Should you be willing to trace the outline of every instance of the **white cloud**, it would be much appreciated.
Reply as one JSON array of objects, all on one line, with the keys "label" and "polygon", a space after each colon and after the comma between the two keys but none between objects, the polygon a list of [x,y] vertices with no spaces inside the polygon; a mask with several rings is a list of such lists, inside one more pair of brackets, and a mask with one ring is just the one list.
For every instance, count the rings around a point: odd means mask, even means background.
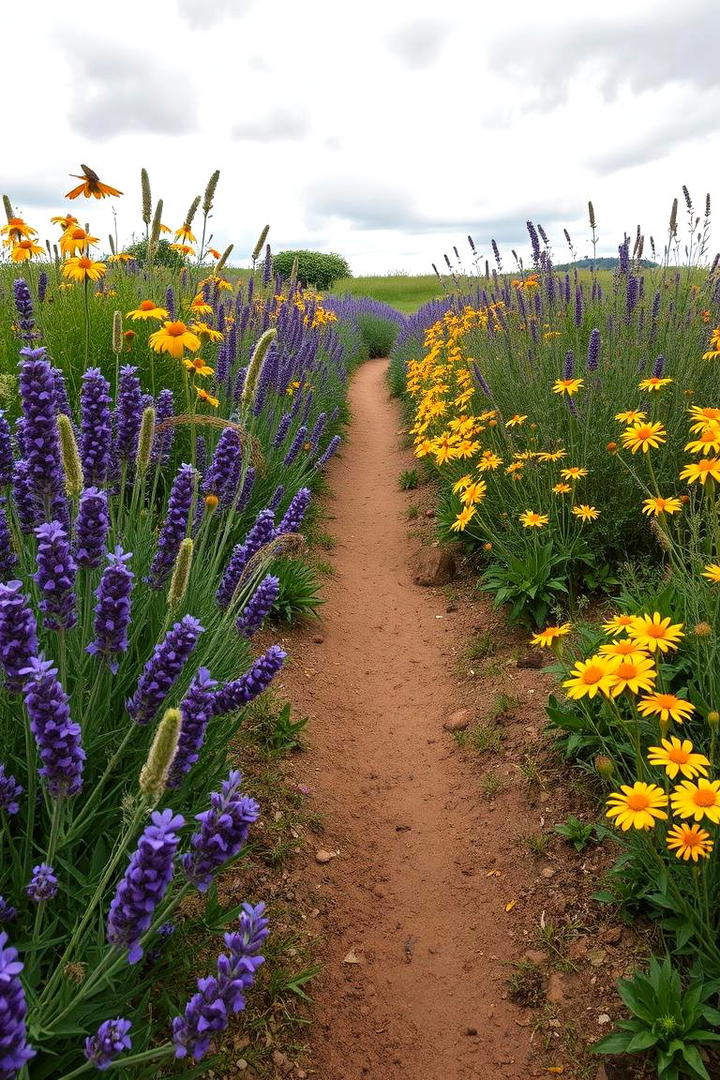
[{"label": "white cloud", "polygon": [[234,124],[231,130],[231,135],[235,138],[267,143],[277,140],[297,140],[302,138],[308,131],[307,117],[299,112],[281,107],[277,107],[261,114],[252,113],[246,118]]},{"label": "white cloud", "polygon": [[393,31],[388,37],[388,45],[410,68],[424,68],[433,63],[439,56],[450,30],[450,24],[435,18],[418,18]]}]

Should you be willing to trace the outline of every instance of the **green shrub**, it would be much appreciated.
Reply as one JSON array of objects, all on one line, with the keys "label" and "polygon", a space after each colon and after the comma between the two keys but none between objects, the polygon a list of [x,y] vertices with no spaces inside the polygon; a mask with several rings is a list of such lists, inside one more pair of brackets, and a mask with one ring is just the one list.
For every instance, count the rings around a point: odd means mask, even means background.
[{"label": "green shrub", "polygon": [[389,356],[397,334],[398,328],[397,323],[377,316],[367,314],[358,316],[357,323],[364,341],[367,346],[370,359]]},{"label": "green shrub", "polygon": [[290,277],[295,262],[297,259],[297,279],[303,287],[312,286],[321,290],[327,290],[340,278],[352,276],[349,266],[345,259],[334,253],[329,254],[305,250],[283,251],[273,255],[273,271],[283,277]]},{"label": "green shrub", "polygon": [[[182,269],[186,264],[186,259],[181,253],[173,249],[168,241],[160,238],[153,256],[153,265],[173,269]],[[131,245],[125,249],[127,253],[135,257],[140,265],[144,265],[147,260],[147,253],[148,243],[145,238]]]}]

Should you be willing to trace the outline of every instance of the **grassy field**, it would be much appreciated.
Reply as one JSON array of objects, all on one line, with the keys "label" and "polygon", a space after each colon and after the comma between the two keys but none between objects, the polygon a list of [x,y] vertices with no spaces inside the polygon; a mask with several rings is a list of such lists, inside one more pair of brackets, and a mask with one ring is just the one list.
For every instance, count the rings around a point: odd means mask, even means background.
[{"label": "grassy field", "polygon": [[417,310],[423,303],[443,295],[442,286],[435,275],[412,276],[401,274],[396,275],[356,277],[342,279],[333,286],[332,292],[341,295],[348,293],[352,295],[367,296],[384,302],[405,313],[411,313]]}]

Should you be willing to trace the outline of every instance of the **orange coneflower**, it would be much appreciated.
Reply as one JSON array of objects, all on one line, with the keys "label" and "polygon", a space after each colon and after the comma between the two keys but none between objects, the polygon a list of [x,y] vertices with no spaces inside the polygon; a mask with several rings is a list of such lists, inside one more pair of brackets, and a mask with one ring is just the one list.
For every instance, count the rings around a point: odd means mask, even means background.
[{"label": "orange coneflower", "polygon": [[52,224],[58,224],[64,232],[72,226],[78,223],[78,219],[72,215],[69,214],[61,216],[56,216],[50,219]]},{"label": "orange coneflower", "polygon": [[192,244],[196,243],[196,237],[192,232],[190,224],[184,223],[179,229],[175,231],[175,239],[183,242],[183,244],[187,243]]},{"label": "orange coneflower", "polygon": [[63,234],[60,239],[60,246],[61,252],[65,255],[74,255],[78,252],[86,252],[89,246],[93,246],[99,243],[99,239],[90,235],[86,230],[79,226],[75,225],[68,228]]},{"label": "orange coneflower", "polygon": [[213,396],[200,387],[196,387],[196,393],[199,399],[204,401],[216,409],[219,405],[219,399]]},{"label": "orange coneflower", "polygon": [[99,199],[110,196],[120,197],[123,193],[114,187],[102,183],[96,173],[86,165],[81,164],[81,168],[84,175],[74,174],[70,175],[83,181],[64,196],[69,199],[75,199],[82,194],[87,198],[93,197]]},{"label": "orange coneflower", "polygon": [[172,250],[176,251],[184,256],[195,255],[195,250],[190,245],[178,243],[172,243],[168,245]]},{"label": "orange coneflower", "polygon": [[25,239],[30,239],[37,234],[37,230],[27,225],[21,217],[13,217],[8,220],[7,224],[0,228],[0,234],[4,234],[5,238],[4,243],[8,246],[18,243]]},{"label": "orange coneflower", "polygon": [[87,256],[68,258],[62,269],[63,276],[79,282],[88,280],[93,281],[97,281],[106,273],[106,265],[101,262],[95,262]]},{"label": "orange coneflower", "polygon": [[11,254],[11,258],[13,262],[21,262],[29,260],[35,255],[41,255],[45,252],[43,247],[32,242],[32,240],[26,239],[20,241],[13,246]]},{"label": "orange coneflower", "polygon": [[186,348],[193,353],[200,349],[200,340],[196,335],[189,331],[185,323],[181,321],[166,321],[161,328],[150,335],[149,344],[154,351],[167,353],[176,358],[181,358]]},{"label": "orange coneflower", "polygon": [[206,252],[214,258],[214,259],[218,260],[222,257],[222,253],[216,249],[212,248],[208,248]]},{"label": "orange coneflower", "polygon": [[162,320],[168,318],[168,313],[167,309],[159,306],[152,300],[147,299],[141,301],[137,309],[127,312],[127,316],[134,320],[143,320],[151,318]]}]

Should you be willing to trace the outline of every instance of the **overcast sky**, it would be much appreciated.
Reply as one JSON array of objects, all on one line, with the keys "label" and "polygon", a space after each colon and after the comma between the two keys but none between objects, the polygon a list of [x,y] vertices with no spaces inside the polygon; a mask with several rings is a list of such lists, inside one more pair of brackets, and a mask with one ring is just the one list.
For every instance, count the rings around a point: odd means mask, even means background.
[{"label": "overcast sky", "polygon": [[243,262],[266,221],[274,250],[298,246],[338,251],[348,258],[355,273],[427,272],[455,242],[464,253],[469,232],[484,256],[494,236],[502,248],[527,251],[526,218],[542,223],[564,259],[563,225],[569,228],[580,255],[588,254],[586,205],[594,200],[603,252],[613,254],[623,234],[641,222],[646,233],[664,239],[671,201],[685,182],[700,206],[715,182],[720,154],[720,4],[715,0],[631,0],[487,3],[482,0],[364,0],[359,5],[327,0],[125,0],[120,4],[59,5],[55,0],[36,0],[2,10],[5,47],[0,77],[5,113],[0,188],[39,230],[53,237],[48,218],[73,206],[62,198],[83,161],[125,193],[123,199],[74,203],[98,236],[107,237],[116,207],[121,242],[139,230],[139,168],[148,168],[154,197],[164,197],[166,223],[175,228],[215,167],[222,171],[212,224],[217,248],[235,242],[234,261]]}]

